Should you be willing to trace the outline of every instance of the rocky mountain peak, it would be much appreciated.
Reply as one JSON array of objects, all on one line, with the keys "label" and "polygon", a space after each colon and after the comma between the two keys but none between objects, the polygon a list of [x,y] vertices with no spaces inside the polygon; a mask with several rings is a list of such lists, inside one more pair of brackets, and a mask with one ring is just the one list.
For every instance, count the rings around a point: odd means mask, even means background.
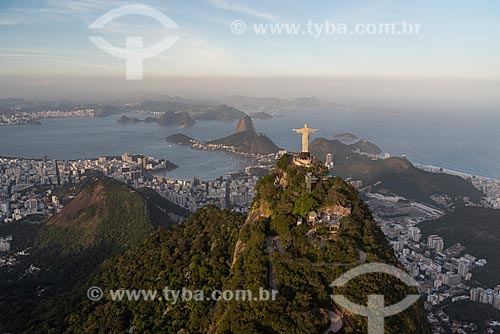
[{"label": "rocky mountain peak", "polygon": [[240,119],[237,125],[235,133],[246,132],[250,132],[254,133],[255,132],[255,128],[252,120],[249,116],[245,114]]}]

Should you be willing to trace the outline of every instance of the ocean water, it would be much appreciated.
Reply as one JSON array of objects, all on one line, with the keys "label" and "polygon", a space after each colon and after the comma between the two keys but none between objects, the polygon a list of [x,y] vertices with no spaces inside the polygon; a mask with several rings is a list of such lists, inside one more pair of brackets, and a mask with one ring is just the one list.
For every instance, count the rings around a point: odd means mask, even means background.
[{"label": "ocean water", "polygon": [[[410,160],[416,163],[438,166],[456,171],[500,179],[500,117],[493,113],[444,113],[408,111],[402,113],[342,107],[299,108],[276,113],[274,118],[267,120],[255,120],[256,130],[266,134],[279,146],[291,151],[298,151],[300,147],[300,137],[290,129],[302,126],[306,121],[310,127],[320,129],[311,139],[320,136],[331,139],[335,133],[348,132],[373,142],[393,156],[407,155]],[[226,123],[208,121],[198,122],[192,127],[185,129],[143,123],[133,124],[117,124],[120,114],[103,118],[76,118],[44,119],[41,126],[28,125],[0,127],[0,155],[38,158],[45,154],[50,158],[63,159],[93,158],[104,155],[120,155],[125,152],[140,153],[169,160],[179,165],[178,169],[163,174],[168,177],[189,179],[196,176],[206,179],[212,179],[230,172],[243,169],[249,162],[245,159],[222,152],[193,151],[189,146],[173,145],[165,141],[166,136],[180,132],[195,138],[205,140],[218,138],[231,134],[236,126],[236,122]]]},{"label": "ocean water", "polygon": [[270,136],[279,146],[296,151],[300,149],[300,138],[290,129],[302,126],[305,121],[311,127],[320,129],[312,137],[325,137],[331,139],[336,133],[351,132],[360,138],[367,139],[376,144],[383,150],[394,156],[406,155],[413,163],[437,166],[461,172],[500,179],[500,114],[496,113],[436,112],[408,111],[400,113],[371,110],[353,110],[349,108],[311,108],[307,109],[297,109],[280,113],[271,121],[256,121],[256,128]]},{"label": "ocean water", "polygon": [[[231,172],[242,169],[248,164],[248,160],[240,158],[224,152],[193,151],[189,146],[175,145],[169,144],[164,138],[185,129],[144,123],[132,124],[118,124],[117,119],[122,116],[112,116],[101,118],[65,118],[43,119],[40,126],[25,125],[0,127],[0,155],[17,157],[38,158],[45,154],[51,159],[69,159],[94,158],[105,155],[120,155],[125,152],[146,155],[169,160],[177,164],[180,168],[161,174],[173,178],[191,179],[195,176],[199,176],[204,179],[213,179]],[[195,127],[186,130],[200,139],[209,139],[214,132],[214,137],[231,134],[236,125],[216,122],[199,122]],[[145,115],[131,115],[141,118]]]}]

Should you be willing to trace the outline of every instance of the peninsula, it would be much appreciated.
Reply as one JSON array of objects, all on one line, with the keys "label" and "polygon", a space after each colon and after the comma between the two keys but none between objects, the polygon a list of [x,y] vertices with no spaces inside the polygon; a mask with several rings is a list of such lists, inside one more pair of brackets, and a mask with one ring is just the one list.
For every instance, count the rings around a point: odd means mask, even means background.
[{"label": "peninsula", "polygon": [[209,150],[224,150],[233,153],[247,155],[267,155],[277,153],[280,148],[270,139],[263,133],[256,132],[253,121],[249,116],[245,114],[240,119],[236,127],[235,133],[225,137],[218,139],[205,142],[196,140],[190,137],[180,133],[172,135],[165,139],[169,142],[178,144],[191,145],[194,149]]}]

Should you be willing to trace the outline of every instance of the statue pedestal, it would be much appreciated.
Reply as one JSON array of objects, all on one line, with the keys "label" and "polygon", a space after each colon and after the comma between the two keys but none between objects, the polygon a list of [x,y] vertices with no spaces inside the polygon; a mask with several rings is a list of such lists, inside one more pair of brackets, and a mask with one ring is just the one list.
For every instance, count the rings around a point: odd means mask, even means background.
[{"label": "statue pedestal", "polygon": [[310,152],[301,152],[300,155],[300,159],[304,160],[309,159],[310,159]]},{"label": "statue pedestal", "polygon": [[298,166],[309,167],[312,165],[312,160],[309,152],[300,152],[302,153],[297,153],[293,154],[293,160],[294,164]]}]

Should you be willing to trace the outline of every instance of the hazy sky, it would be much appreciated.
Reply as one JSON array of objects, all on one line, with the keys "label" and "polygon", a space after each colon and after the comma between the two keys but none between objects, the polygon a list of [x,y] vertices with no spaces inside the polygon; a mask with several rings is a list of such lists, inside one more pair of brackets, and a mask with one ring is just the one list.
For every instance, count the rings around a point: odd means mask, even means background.
[{"label": "hazy sky", "polygon": [[[58,89],[67,90],[81,88],[92,89],[92,82],[100,81],[116,87],[150,89],[159,83],[173,80],[180,77],[197,78],[247,78],[296,78],[298,85],[302,78],[317,78],[316,84],[320,87],[322,79],[380,78],[457,80],[462,81],[500,81],[500,2],[493,0],[422,0],[416,1],[384,0],[349,1],[345,0],[300,1],[160,0],[152,1],[76,0],[0,0],[0,86],[3,95],[26,91]],[[350,35],[272,34],[258,35],[252,29],[254,23],[285,24],[321,24],[327,21],[352,27],[358,24],[371,24],[407,22],[421,25],[419,35]],[[101,36],[113,44],[123,48],[126,36],[143,36],[145,46],[153,45],[167,35],[177,36],[178,40],[173,46],[159,55],[144,62],[145,80],[139,84],[124,83],[125,61],[101,51],[89,40],[88,36]],[[101,29],[88,29],[89,24],[108,11],[124,4],[145,4],[163,12],[177,25],[178,29],[167,29],[153,19],[136,15],[125,16],[114,20]],[[231,32],[231,22],[241,19],[248,27],[242,35]],[[221,84],[221,91],[227,91],[235,87]],[[174,89],[189,89],[189,85],[178,84]],[[206,88],[210,88],[210,80],[205,80]]]}]

